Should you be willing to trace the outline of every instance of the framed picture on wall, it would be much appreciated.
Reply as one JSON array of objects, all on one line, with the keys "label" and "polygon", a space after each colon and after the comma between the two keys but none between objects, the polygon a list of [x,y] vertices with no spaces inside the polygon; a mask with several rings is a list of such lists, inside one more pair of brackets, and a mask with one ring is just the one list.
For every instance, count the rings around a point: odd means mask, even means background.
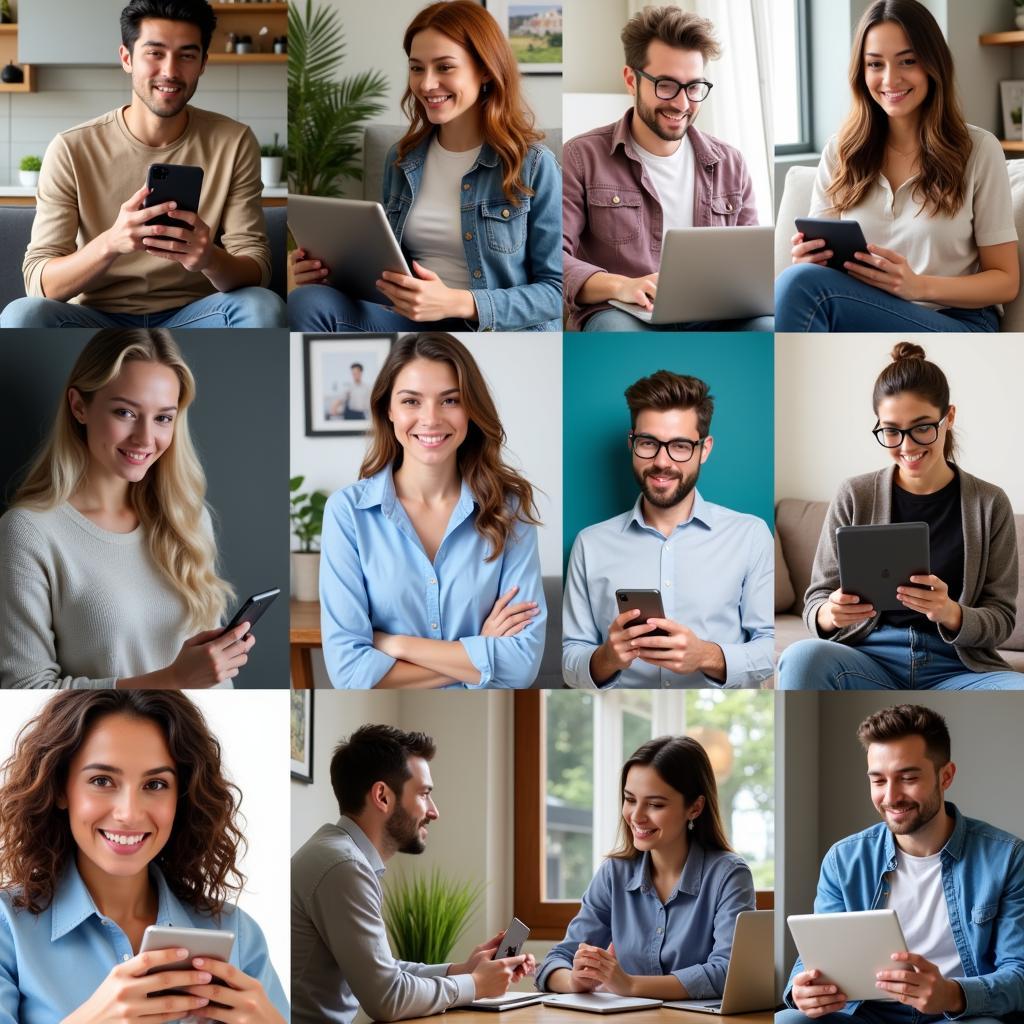
[{"label": "framed picture on wall", "polygon": [[1003,138],[1008,141],[1024,139],[1024,131],[1021,126],[1024,121],[1024,81],[1016,80],[1009,80],[1000,82],[1003,122]]},{"label": "framed picture on wall", "polygon": [[563,3],[517,3],[512,0],[484,0],[484,6],[496,19],[510,43],[522,74],[561,74],[563,69],[562,47],[563,43]]},{"label": "framed picture on wall", "polygon": [[304,335],[305,436],[330,436],[368,433],[371,425],[370,398],[375,381],[397,335],[393,334],[353,334],[349,335]]},{"label": "framed picture on wall", "polygon": [[290,695],[291,699],[290,724],[290,743],[291,777],[307,783],[313,783],[313,752],[314,694],[312,690],[292,691]]}]

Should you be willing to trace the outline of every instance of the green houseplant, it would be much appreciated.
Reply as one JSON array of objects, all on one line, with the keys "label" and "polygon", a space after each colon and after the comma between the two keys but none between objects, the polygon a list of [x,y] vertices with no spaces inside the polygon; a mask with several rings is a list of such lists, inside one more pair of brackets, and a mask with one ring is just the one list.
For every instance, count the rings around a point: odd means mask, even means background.
[{"label": "green houseplant", "polygon": [[275,132],[273,144],[265,144],[260,147],[261,163],[261,178],[265,186],[274,186],[281,182],[283,177],[284,162],[286,157],[287,151],[286,147],[279,144],[279,135]]},{"label": "green houseplant", "polygon": [[289,61],[288,66],[288,117],[289,137],[288,174],[290,191],[300,194],[323,196],[339,196],[344,178],[361,179],[360,157],[364,122],[385,109],[382,100],[388,89],[387,77],[376,71],[368,71],[338,79],[334,76],[344,57],[345,49],[342,27],[338,12],[305,0],[305,5],[293,1],[288,10]]},{"label": "green houseplant", "polygon": [[290,478],[290,519],[293,533],[299,542],[299,550],[292,553],[293,582],[292,598],[299,601],[315,601],[318,597],[318,585],[320,553],[314,546],[318,547],[322,531],[324,508],[328,497],[323,491],[302,492],[305,476],[299,475]]},{"label": "green houseplant", "polygon": [[387,884],[384,899],[383,913],[394,953],[399,959],[425,963],[442,963],[449,960],[452,949],[465,930],[476,908],[483,889],[482,885],[448,879],[435,868],[428,876],[418,875]]},{"label": "green houseplant", "polygon": [[38,183],[38,179],[42,164],[41,160],[38,156],[28,155],[21,158],[19,165],[19,181],[22,186],[31,187],[35,187]]}]

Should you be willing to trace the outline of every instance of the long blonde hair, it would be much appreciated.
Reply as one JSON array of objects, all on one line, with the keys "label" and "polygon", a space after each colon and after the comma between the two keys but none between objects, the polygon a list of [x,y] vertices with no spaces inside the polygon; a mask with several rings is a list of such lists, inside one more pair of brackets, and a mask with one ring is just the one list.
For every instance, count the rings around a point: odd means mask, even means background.
[{"label": "long blonde hair", "polygon": [[153,561],[186,603],[191,628],[210,628],[220,622],[233,591],[216,573],[216,547],[204,524],[206,480],[189,433],[187,411],[195,395],[195,380],[170,332],[162,329],[115,329],[99,330],[78,356],[62,394],[51,432],[14,497],[13,505],[48,510],[69,501],[86,478],[90,459],[85,428],[71,413],[67,392],[74,387],[88,404],[96,392],[118,376],[124,363],[134,361],[157,363],[169,367],[178,377],[180,392],[171,443],[141,481],[129,485],[129,500],[145,532]]}]

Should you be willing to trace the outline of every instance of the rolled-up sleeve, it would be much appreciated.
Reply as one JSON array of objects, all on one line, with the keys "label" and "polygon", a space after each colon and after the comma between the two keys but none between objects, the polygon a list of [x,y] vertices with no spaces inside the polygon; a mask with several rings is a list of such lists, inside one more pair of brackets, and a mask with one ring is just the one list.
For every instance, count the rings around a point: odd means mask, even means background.
[{"label": "rolled-up sleeve", "polygon": [[269,284],[271,276],[270,249],[262,206],[263,185],[260,174],[259,146],[251,129],[247,128],[239,139],[230,189],[222,213],[216,240],[226,252],[235,257],[247,256],[259,265],[261,276],[260,285],[264,287]]}]

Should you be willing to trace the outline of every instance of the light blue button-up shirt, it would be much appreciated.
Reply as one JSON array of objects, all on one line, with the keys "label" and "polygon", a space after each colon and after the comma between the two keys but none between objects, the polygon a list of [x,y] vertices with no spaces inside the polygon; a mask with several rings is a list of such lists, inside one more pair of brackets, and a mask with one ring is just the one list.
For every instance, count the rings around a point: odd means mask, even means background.
[{"label": "light blue button-up shirt", "polygon": [[[753,688],[772,675],[774,642],[774,554],[772,534],[760,518],[707,502],[695,491],[691,516],[667,538],[643,519],[641,495],[631,511],[581,530],[572,546],[564,594],[562,663],[564,680],[571,687],[594,689],[596,685],[590,673],[590,657],[606,638],[611,624],[620,613],[615,596],[616,590],[660,589],[665,617],[691,629],[699,638],[717,644],[725,655],[727,688]],[[682,675],[635,659],[632,665],[602,685],[623,688],[699,688],[724,685],[698,672]]]},{"label": "light blue button-up shirt", "polygon": [[649,976],[674,975],[685,988],[690,999],[710,999],[722,996],[738,913],[755,908],[755,894],[751,870],[737,854],[720,850],[707,850],[693,842],[677,886],[663,904],[652,883],[649,852],[631,860],[608,858],[602,863],[583,896],[579,913],[570,924],[565,939],[549,952],[537,973],[537,987],[545,991],[549,975],[558,968],[572,968],[572,960],[580,942],[605,948],[613,942],[616,956],[626,974]]},{"label": "light blue button-up shirt", "polygon": [[[0,892],[0,1024],[55,1024],[87,1001],[115,966],[135,956],[128,938],[118,925],[101,914],[73,862],[59,880],[51,905],[39,915],[13,907],[10,891]],[[149,865],[158,896],[157,925],[226,930],[236,934],[229,962],[260,982],[273,1006],[288,1020],[288,1003],[269,957],[264,937],[258,925],[243,911],[226,905],[221,918],[213,918],[183,904],[171,891],[158,867]]]},{"label": "light blue button-up shirt", "polygon": [[[518,522],[501,555],[490,562],[491,544],[476,529],[476,501],[465,483],[432,563],[396,493],[390,467],[333,494],[326,505],[321,548],[320,590],[323,652],[333,687],[367,689],[374,687],[394,665],[396,660],[373,647],[373,632],[460,642],[480,676],[479,683],[460,682],[451,685],[465,687],[526,688],[536,679],[543,651],[546,613],[535,526]],[[479,631],[498,597],[515,585],[520,587],[512,602],[537,601],[540,613],[514,637],[483,637]]]}]

